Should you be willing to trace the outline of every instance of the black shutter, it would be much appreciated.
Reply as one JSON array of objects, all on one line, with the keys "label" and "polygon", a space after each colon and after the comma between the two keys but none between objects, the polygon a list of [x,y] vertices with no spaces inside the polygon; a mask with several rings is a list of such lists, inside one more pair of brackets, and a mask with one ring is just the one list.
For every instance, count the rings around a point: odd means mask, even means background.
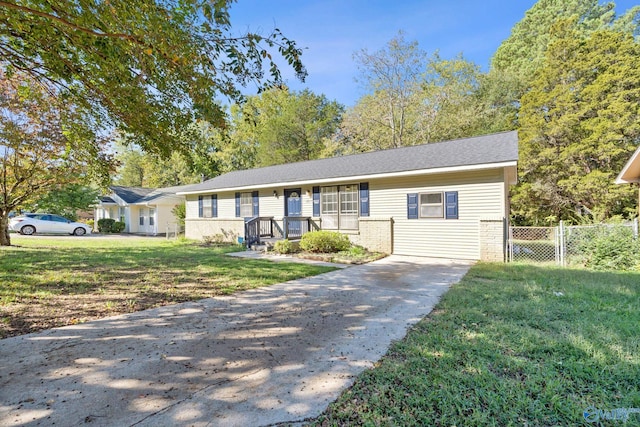
[{"label": "black shutter", "polygon": [[258,191],[254,191],[253,193],[252,191],[253,207],[253,216],[255,217],[259,216],[259,193]]},{"label": "black shutter", "polygon": [[212,213],[212,217],[217,217],[218,215],[218,209],[217,198],[217,194],[213,194],[212,196],[211,194]]},{"label": "black shutter", "polygon": [[312,190],[313,192],[313,217],[320,217],[320,187],[318,186],[314,186]]},{"label": "black shutter", "polygon": [[203,216],[203,196],[199,195],[201,196],[198,196],[198,203],[199,215],[198,213],[199,218],[202,218]]},{"label": "black shutter", "polygon": [[412,194],[407,194],[407,218],[410,219],[417,219],[418,217],[418,194],[416,193],[410,193]]},{"label": "black shutter", "polygon": [[458,194],[457,190],[452,192],[445,192],[445,219],[458,219]]},{"label": "black shutter", "polygon": [[238,192],[236,192],[235,195],[235,215],[236,217],[240,217],[240,200],[241,194]]},{"label": "black shutter", "polygon": [[359,191],[360,205],[360,216],[364,217],[368,217],[370,213],[369,210],[369,186],[367,182],[363,183],[360,183]]}]

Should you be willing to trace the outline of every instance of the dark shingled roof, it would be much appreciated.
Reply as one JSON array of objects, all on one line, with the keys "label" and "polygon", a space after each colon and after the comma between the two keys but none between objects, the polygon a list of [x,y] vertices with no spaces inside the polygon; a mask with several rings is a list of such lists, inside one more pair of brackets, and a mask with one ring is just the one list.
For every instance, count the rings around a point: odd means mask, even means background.
[{"label": "dark shingled roof", "polygon": [[139,200],[155,190],[152,188],[132,187],[115,186],[111,186],[110,189],[119,197],[125,202],[129,204],[135,203]]},{"label": "dark shingled roof", "polygon": [[100,202],[103,204],[116,204],[116,203],[111,197],[105,196],[101,196],[100,198]]},{"label": "dark shingled roof", "polygon": [[481,136],[443,142],[378,151],[360,154],[279,165],[227,173],[201,183],[186,187],[183,192],[188,193],[221,189],[305,181],[322,180],[336,178],[361,176],[461,166],[467,166],[518,161],[518,139],[516,131]]},{"label": "dark shingled roof", "polygon": [[[131,187],[115,186],[109,187],[111,190],[128,204],[146,203],[162,197],[173,196],[178,192],[187,188],[191,187],[191,185],[185,185],[181,186],[177,186],[154,189],[154,188]],[[111,203],[115,203],[112,199]]]},{"label": "dark shingled roof", "polygon": [[175,196],[178,192],[190,187],[192,185],[184,185],[178,186],[168,187],[156,189],[150,193],[140,199],[135,203],[146,203],[157,199],[163,197],[171,196]]}]

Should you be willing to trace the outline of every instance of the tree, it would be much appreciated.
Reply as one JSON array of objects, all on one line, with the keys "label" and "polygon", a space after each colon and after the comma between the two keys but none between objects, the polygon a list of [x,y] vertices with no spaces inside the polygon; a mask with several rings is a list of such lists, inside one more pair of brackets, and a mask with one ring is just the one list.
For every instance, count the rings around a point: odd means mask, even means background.
[{"label": "tree", "polygon": [[183,154],[176,152],[172,153],[169,158],[163,158],[150,153],[145,153],[135,147],[126,147],[118,144],[118,153],[116,157],[120,165],[115,183],[122,186],[158,188],[190,184],[201,181],[200,173],[194,171]]},{"label": "tree", "polygon": [[384,130],[388,137],[387,147],[399,147],[407,144],[409,110],[416,105],[415,94],[418,92],[424,77],[427,54],[420,49],[416,41],[406,42],[401,32],[396,37],[389,41],[385,48],[370,54],[366,49],[354,54],[354,59],[358,65],[361,75],[358,79],[370,94],[363,99],[364,104],[373,109],[374,114],[370,119],[361,111],[354,111],[354,117],[363,129],[370,125]]},{"label": "tree", "polygon": [[308,90],[297,92],[282,88],[268,91],[249,99],[242,109],[242,115],[236,116],[237,136],[243,136],[255,149],[256,166],[264,166],[316,159],[320,157],[325,147],[325,141],[335,133],[340,123],[343,107],[334,101],[330,101],[323,95],[317,95]]},{"label": "tree", "polygon": [[[600,5],[597,0],[540,0],[526,12],[525,17],[514,26],[509,37],[499,46],[492,59],[492,68],[499,71],[509,72],[528,82],[541,64],[550,41],[550,34],[552,26],[560,20],[564,20],[566,25],[572,25],[571,29],[575,29],[584,35],[610,25],[615,20],[614,3],[612,2]],[[565,20],[572,17],[576,19],[570,20]]]},{"label": "tree", "polygon": [[505,73],[494,72],[486,75],[481,72],[480,67],[460,55],[452,59],[443,59],[437,53],[422,57],[423,63],[418,67],[423,70],[413,83],[402,85],[413,89],[403,92],[402,125],[402,137],[394,142],[393,130],[389,125],[388,95],[385,91],[373,92],[362,97],[355,106],[345,114],[340,134],[331,147],[335,154],[341,154],[393,148],[399,145],[413,145],[515,129],[516,123],[516,102],[518,93],[502,84],[508,80]]},{"label": "tree", "polygon": [[541,66],[534,76],[530,90],[523,96],[520,114],[520,182],[514,191],[512,205],[517,221],[539,223],[563,219],[577,221],[587,213],[599,220],[615,215],[628,215],[633,209],[633,191],[626,187],[614,185],[614,179],[631,153],[640,143],[640,45],[629,35],[609,29],[593,32],[589,37],[581,36],[573,24],[560,21],[552,30],[553,41],[548,48]]},{"label": "tree", "polygon": [[221,96],[237,101],[242,100],[241,88],[254,83],[260,90],[282,80],[276,63],[281,56],[295,71],[302,81],[307,74],[300,60],[301,50],[276,29],[268,36],[251,33],[237,35],[232,33],[229,11],[232,0],[201,1],[193,0],[146,1],[142,0],[60,0],[4,1],[0,3],[0,54],[3,69],[10,74],[17,71],[25,72],[65,102],[90,116],[90,122],[95,128],[110,129],[115,126],[122,134],[130,135],[131,142],[145,150],[166,156],[177,148],[191,155],[185,136],[196,118],[206,119],[216,127],[225,128],[224,111],[217,101]]},{"label": "tree", "polygon": [[90,209],[98,200],[99,191],[84,184],[72,183],[58,186],[45,193],[31,204],[25,206],[27,210],[34,211],[51,213],[61,215],[75,222],[78,218],[77,211],[85,211]]},{"label": "tree", "polygon": [[117,176],[114,182],[118,185],[130,187],[142,187],[145,180],[145,156],[142,151],[134,147],[127,147],[120,143],[116,145],[117,151],[116,158],[119,164],[117,171]]},{"label": "tree", "polygon": [[86,126],[86,117],[72,106],[66,105],[62,107],[57,103],[58,98],[42,88],[38,83],[21,73],[14,73],[10,79],[0,70],[0,245],[11,245],[8,230],[8,216],[11,211],[33,202],[38,198],[66,183],[79,183],[90,178],[88,174],[88,159],[101,168],[93,169],[94,173],[99,172],[102,179],[109,176],[110,159],[104,155],[101,148],[103,140]]}]

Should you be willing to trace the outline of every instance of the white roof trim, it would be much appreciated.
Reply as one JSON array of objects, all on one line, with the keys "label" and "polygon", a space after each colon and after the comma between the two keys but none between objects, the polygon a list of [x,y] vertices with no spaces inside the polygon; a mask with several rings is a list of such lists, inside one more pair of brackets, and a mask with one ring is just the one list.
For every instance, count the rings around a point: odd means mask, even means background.
[{"label": "white roof trim", "polygon": [[[632,183],[636,183],[640,182],[640,147],[638,147],[617,177],[615,183],[618,184]],[[627,176],[628,173],[632,176]],[[633,168],[633,170],[629,170]]]},{"label": "white roof trim", "polygon": [[251,190],[287,186],[299,186],[315,184],[327,184],[339,182],[398,177],[444,173],[480,170],[517,166],[517,161],[510,161],[508,162],[459,166],[437,168],[387,173],[352,176],[347,176],[332,178],[287,182],[280,182],[238,187],[232,187],[202,190],[187,192],[178,192],[177,195],[187,195],[215,193],[233,191]]}]

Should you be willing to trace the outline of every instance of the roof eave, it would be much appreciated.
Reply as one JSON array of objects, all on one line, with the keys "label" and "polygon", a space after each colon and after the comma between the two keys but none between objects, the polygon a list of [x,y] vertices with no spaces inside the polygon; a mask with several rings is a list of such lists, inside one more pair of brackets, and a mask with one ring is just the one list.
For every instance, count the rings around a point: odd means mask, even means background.
[{"label": "roof eave", "polygon": [[638,147],[625,165],[620,173],[617,177],[615,181],[616,184],[636,183],[640,181],[640,147]]},{"label": "roof eave", "polygon": [[441,173],[447,173],[513,167],[517,167],[517,160],[494,163],[486,163],[474,165],[455,166],[395,172],[374,174],[334,177],[336,178],[326,178],[311,180],[289,181],[282,181],[253,185],[233,187],[203,189],[194,191],[178,192],[177,195],[191,195],[216,192],[251,190],[284,186],[298,186],[318,184],[325,184],[348,181],[357,181],[373,179],[401,177],[410,176],[427,175]]}]

